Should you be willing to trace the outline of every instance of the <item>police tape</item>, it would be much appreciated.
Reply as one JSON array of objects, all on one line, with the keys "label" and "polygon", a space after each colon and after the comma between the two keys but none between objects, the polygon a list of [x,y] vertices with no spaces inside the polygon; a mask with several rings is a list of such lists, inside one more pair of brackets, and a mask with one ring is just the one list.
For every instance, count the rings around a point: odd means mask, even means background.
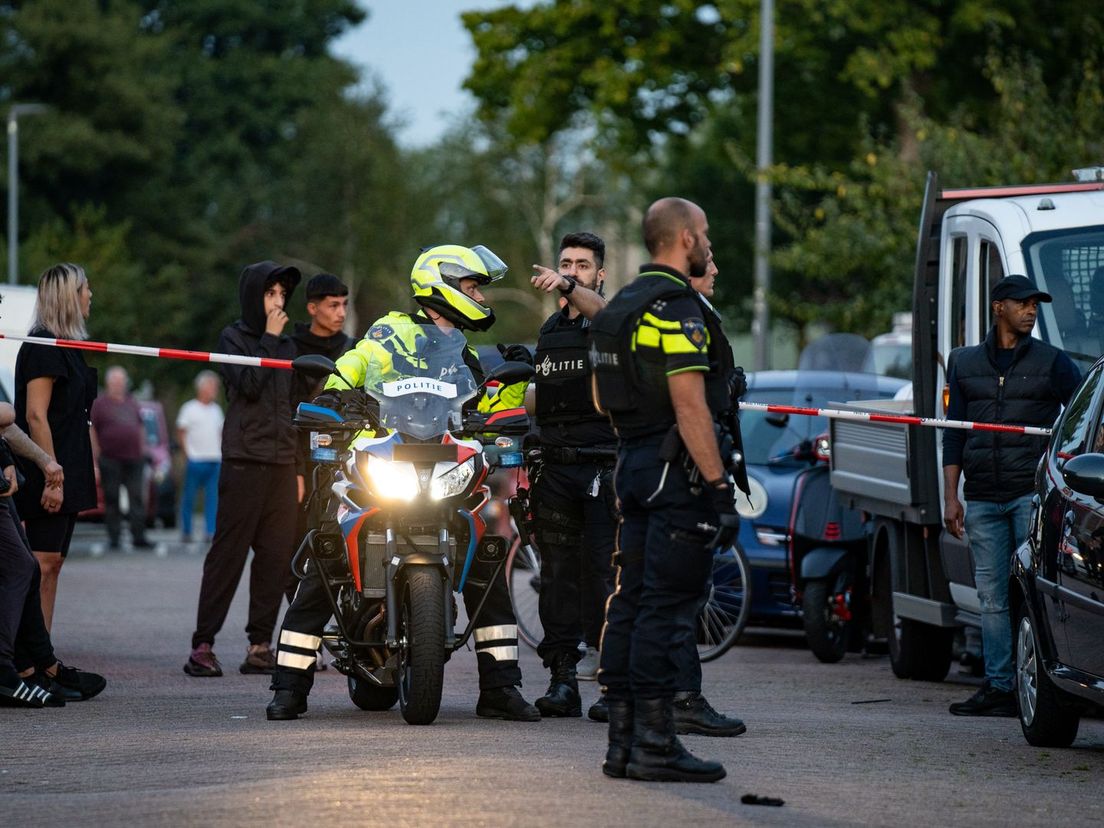
[{"label": "police tape", "polygon": [[1050,436],[1051,429],[1041,427],[997,424],[902,415],[896,415],[866,412],[769,404],[740,402],[739,406],[740,410],[755,410],[773,413],[792,414],[807,416],[821,416],[836,419],[866,422],[912,425],[939,428],[946,428],[1039,436]]},{"label": "police tape", "polygon": [[91,341],[40,337],[0,332],[0,339],[95,352],[123,354],[170,359],[292,370],[292,360],[197,351],[129,345]]},{"label": "police tape", "polygon": [[[115,353],[160,358],[292,370],[291,360],[165,348],[160,348],[93,341],[38,337],[0,332],[0,339],[103,353]],[[803,416],[822,416],[830,418],[857,421],[972,430],[1040,436],[1050,436],[1051,429],[1038,427],[983,423],[922,417],[771,404],[739,402],[740,410],[756,410],[770,413],[791,414]]]}]

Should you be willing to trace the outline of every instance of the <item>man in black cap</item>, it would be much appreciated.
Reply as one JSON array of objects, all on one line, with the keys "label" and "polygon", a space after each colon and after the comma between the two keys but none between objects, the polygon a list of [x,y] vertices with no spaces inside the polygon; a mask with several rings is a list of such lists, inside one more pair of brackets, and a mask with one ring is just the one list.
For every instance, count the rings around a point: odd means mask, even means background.
[{"label": "man in black cap", "polygon": [[[967,701],[950,705],[951,714],[963,716],[1016,716],[1011,658],[1012,638],[1007,601],[1010,557],[1025,538],[1028,528],[1036,467],[1048,444],[1044,436],[945,429],[943,435],[944,525],[958,539],[968,530],[981,613],[986,683]],[[949,358],[947,419],[1044,427],[1050,427],[1080,381],[1079,371],[1066,353],[1031,336],[1041,303],[1053,300],[1023,275],[1010,275],[1000,280],[990,291],[992,327],[980,345],[956,349]],[[957,490],[964,473],[965,513]]]},{"label": "man in black cap", "polygon": [[[249,615],[246,630],[250,644],[239,672],[271,674],[275,669],[275,657],[270,644],[286,582],[293,550],[296,513],[295,435],[291,417],[292,372],[270,368],[224,364],[220,368],[229,401],[222,436],[222,458],[215,534],[204,564],[192,649],[183,671],[193,677],[221,677],[222,669],[212,649],[215,637],[224,622],[251,548],[254,554],[251,570]],[[295,343],[283,331],[289,319],[285,310],[301,277],[297,268],[264,261],[245,267],[238,282],[242,317],[222,330],[217,348],[218,352],[275,359],[293,359],[296,355]]]}]

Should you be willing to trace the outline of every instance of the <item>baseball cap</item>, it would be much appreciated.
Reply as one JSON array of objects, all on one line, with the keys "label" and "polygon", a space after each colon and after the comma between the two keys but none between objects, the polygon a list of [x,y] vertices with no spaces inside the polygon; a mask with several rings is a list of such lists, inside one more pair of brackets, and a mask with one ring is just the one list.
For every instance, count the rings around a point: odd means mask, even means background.
[{"label": "baseball cap", "polygon": [[998,301],[1008,299],[1025,300],[1036,297],[1042,302],[1052,302],[1051,295],[1037,288],[1025,275],[1010,275],[999,280],[990,292],[990,301]]}]

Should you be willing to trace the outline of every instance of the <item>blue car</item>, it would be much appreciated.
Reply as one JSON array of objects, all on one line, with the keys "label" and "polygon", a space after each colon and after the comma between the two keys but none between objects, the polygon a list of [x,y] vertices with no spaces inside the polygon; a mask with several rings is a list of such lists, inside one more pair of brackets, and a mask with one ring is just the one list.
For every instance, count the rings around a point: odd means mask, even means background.
[{"label": "blue car", "polygon": [[[763,626],[801,627],[801,606],[795,602],[790,565],[795,486],[801,474],[812,463],[828,461],[827,418],[819,416],[785,415],[752,410],[741,411],[740,420],[751,491],[750,500],[740,495],[738,505],[742,520],[738,538],[751,566],[751,606],[749,624]],[[892,398],[907,382],[900,379],[867,373],[830,370],[760,371],[748,375],[748,390],[742,401],[819,408],[831,407],[830,403]]]}]

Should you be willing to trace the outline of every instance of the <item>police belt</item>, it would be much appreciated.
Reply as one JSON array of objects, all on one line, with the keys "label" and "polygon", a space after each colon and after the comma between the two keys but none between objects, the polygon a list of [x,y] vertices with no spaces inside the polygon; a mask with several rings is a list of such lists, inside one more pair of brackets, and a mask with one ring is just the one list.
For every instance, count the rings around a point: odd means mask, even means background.
[{"label": "police belt", "polygon": [[566,465],[589,464],[607,464],[611,465],[616,461],[617,453],[616,448],[572,447],[543,446],[531,454],[531,459],[539,459],[545,462]]}]

